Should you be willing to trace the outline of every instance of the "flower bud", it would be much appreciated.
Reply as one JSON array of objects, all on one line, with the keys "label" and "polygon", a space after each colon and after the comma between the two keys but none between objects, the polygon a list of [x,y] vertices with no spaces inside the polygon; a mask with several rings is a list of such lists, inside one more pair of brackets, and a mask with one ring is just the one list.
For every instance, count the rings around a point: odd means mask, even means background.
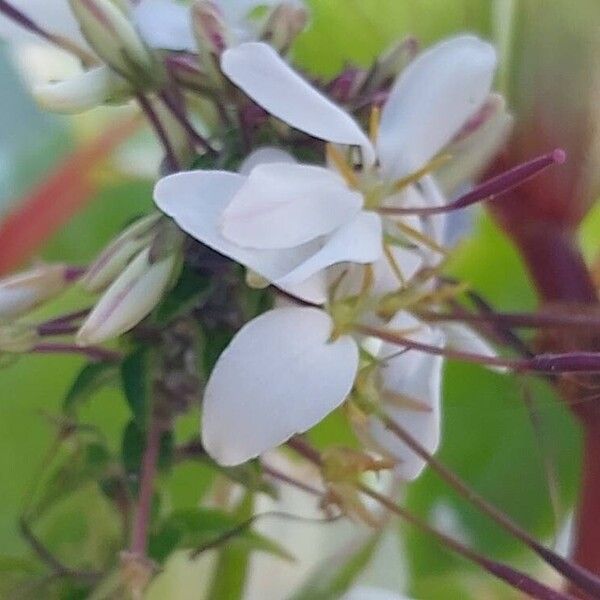
[{"label": "flower bud", "polygon": [[156,261],[151,260],[151,247],[141,251],[106,291],[82,326],[77,335],[77,343],[83,346],[97,344],[116,337],[131,329],[146,317],[156,306],[171,283],[180,264],[180,252],[174,252]]},{"label": "flower bud", "polygon": [[44,265],[0,280],[0,321],[11,319],[25,314],[61,293],[66,288],[70,281],[69,270],[65,265],[59,264],[57,265]]},{"label": "flower bud", "polygon": [[126,100],[132,91],[129,83],[104,65],[89,70],[63,81],[51,82],[34,87],[33,96],[41,108],[48,111],[63,114],[69,114],[81,112],[102,105]]},{"label": "flower bud", "polygon": [[394,44],[379,56],[369,73],[364,92],[374,92],[380,89],[388,83],[394,81],[404,68],[414,59],[418,52],[419,48],[419,44],[415,37],[409,37]]},{"label": "flower bud", "polygon": [[280,52],[284,53],[288,51],[295,39],[305,28],[308,22],[309,15],[307,9],[303,6],[285,2],[275,7],[271,13],[267,21],[262,35],[262,39],[267,42]]},{"label": "flower bud", "polygon": [[509,137],[513,120],[506,110],[506,103],[502,96],[493,93],[478,113],[468,122],[460,133],[445,150],[452,159],[444,163],[436,173],[436,179],[446,194],[452,196],[463,184],[477,181],[491,161],[499,152]]},{"label": "flower bud", "polygon": [[155,77],[156,65],[152,55],[123,9],[111,0],[69,0],[71,8],[80,25],[83,34],[96,53],[112,68],[118,73],[139,87],[146,87]]},{"label": "flower bud", "polygon": [[197,0],[192,7],[192,17],[194,29],[200,49],[203,51],[219,56],[229,45],[229,33],[228,28],[218,7],[215,3],[209,0]]},{"label": "flower bud", "polygon": [[105,289],[118,277],[128,264],[143,248],[148,246],[156,232],[156,226],[161,218],[161,214],[155,213],[142,218],[138,220],[124,231],[110,243],[90,266],[82,278],[81,283],[86,291],[93,293],[97,293]]},{"label": "flower bud", "polygon": [[219,62],[220,54],[231,45],[230,32],[217,5],[209,0],[197,0],[192,7],[192,22],[200,53],[198,59],[202,67],[215,86],[222,87],[224,80],[220,70]]}]

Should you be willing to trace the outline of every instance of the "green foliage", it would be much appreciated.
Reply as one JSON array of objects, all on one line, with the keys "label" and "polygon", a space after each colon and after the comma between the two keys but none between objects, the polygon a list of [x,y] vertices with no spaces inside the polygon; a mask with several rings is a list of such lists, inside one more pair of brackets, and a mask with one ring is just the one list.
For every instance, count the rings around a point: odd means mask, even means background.
[{"label": "green foliage", "polygon": [[65,397],[62,408],[64,413],[71,414],[75,413],[81,404],[86,402],[99,390],[109,384],[114,383],[117,379],[117,367],[109,363],[92,363],[87,365],[79,372],[72,385]]},{"label": "green foliage", "polygon": [[148,348],[140,347],[133,352],[122,362],[120,372],[123,391],[134,421],[140,431],[144,431],[147,425],[150,412],[152,408],[152,388],[151,371],[149,367],[152,360],[152,352]]}]

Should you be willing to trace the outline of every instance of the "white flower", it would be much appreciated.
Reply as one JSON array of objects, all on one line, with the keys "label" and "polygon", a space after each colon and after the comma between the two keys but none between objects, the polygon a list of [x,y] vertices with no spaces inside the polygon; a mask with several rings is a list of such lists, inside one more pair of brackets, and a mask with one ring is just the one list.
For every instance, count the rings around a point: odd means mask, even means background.
[{"label": "white flower", "polygon": [[[350,258],[355,262],[371,263],[379,256],[381,243],[380,220],[375,214],[360,214],[361,195],[355,193],[352,207],[336,200],[343,194],[336,174],[324,168],[312,167],[312,180],[301,179],[297,188],[297,204],[289,207],[293,220],[286,223],[284,231],[275,231],[266,224],[258,225],[267,236],[265,245],[257,248],[254,244],[242,245],[230,241],[224,230],[224,215],[243,188],[246,194],[249,189],[245,184],[254,183],[264,169],[276,168],[285,171],[289,177],[305,169],[288,156],[288,162],[283,162],[281,151],[263,150],[248,158],[248,163],[240,169],[247,172],[248,164],[261,163],[251,171],[255,178],[250,182],[244,175],[221,171],[195,171],[178,173],[161,179],[155,187],[154,197],[159,208],[174,219],[182,229],[205,244],[254,271],[269,281],[302,299],[318,304],[324,303],[327,296],[327,281],[321,270],[329,264]],[[262,187],[259,180],[259,190],[266,206],[279,200],[278,188]],[[315,224],[323,236],[307,240],[303,238],[303,231],[310,229]],[[314,203],[315,189],[320,189],[325,202]],[[306,193],[310,203],[302,202],[301,193]],[[301,272],[291,281],[290,274]],[[235,218],[228,223],[235,229]],[[264,163],[273,159],[280,161],[276,163]],[[335,235],[325,235],[335,229]],[[349,219],[353,212],[357,218]],[[292,241],[286,243],[287,234]],[[289,209],[286,202],[283,210]]]},{"label": "white flower", "polygon": [[[436,217],[429,222],[430,231],[423,231],[423,225],[418,218],[384,219],[375,211],[383,204],[392,207],[401,205],[418,207],[446,202],[429,175],[417,186],[405,186],[399,191],[397,181],[428,164],[487,99],[496,62],[492,46],[466,35],[439,44],[419,57],[398,79],[384,107],[375,146],[347,113],[332,103],[293,71],[273,49],[262,43],[247,43],[225,51],[221,62],[224,73],[268,112],[297,128],[329,142],[362,148],[363,170],[358,173],[338,162],[339,174],[335,169],[279,161],[259,164],[245,176],[215,171],[180,173],[160,181],[155,190],[155,202],[189,234],[246,266],[286,290],[323,276],[321,271],[337,263],[376,263],[376,287],[380,294],[400,288],[401,279],[409,279],[421,265],[421,257],[399,244],[390,244],[383,258],[383,232],[405,241],[405,226],[440,241],[442,220]],[[303,298],[319,304],[325,296],[323,288],[313,295],[299,294]]]},{"label": "white flower", "polygon": [[[359,366],[359,345],[363,341],[349,333],[332,339],[334,324],[327,312],[314,308],[280,308],[265,313],[242,328],[218,360],[207,385],[204,400],[202,431],[203,442],[210,455],[221,464],[232,465],[241,463],[283,443],[293,435],[310,429],[341,404],[348,396],[353,386]],[[439,432],[442,358],[384,343],[376,359],[383,361],[380,370],[381,390],[392,417],[400,420],[429,451],[434,452],[439,442]],[[374,427],[368,432],[378,448],[398,461],[398,474],[404,479],[414,479],[423,468],[425,462],[395,440],[390,441]],[[444,340],[442,332],[432,330],[405,313],[400,313],[391,323],[392,327],[408,328],[405,336],[416,341],[426,341],[443,348]]]}]

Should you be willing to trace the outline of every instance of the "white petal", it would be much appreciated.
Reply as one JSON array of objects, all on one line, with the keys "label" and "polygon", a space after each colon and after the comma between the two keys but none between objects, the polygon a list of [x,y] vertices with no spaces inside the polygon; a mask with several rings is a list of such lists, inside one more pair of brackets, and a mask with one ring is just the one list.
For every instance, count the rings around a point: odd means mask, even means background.
[{"label": "white petal", "polygon": [[423,166],[447,144],[463,125],[482,105],[489,94],[496,64],[496,55],[492,46],[472,36],[465,35],[442,42],[425,52],[406,68],[397,81],[383,110],[377,147],[382,167],[388,177],[400,177]]},{"label": "white petal", "polygon": [[256,167],[225,210],[222,223],[223,236],[241,246],[262,249],[290,248],[308,242],[337,228],[348,221],[360,210],[363,200],[362,195],[349,189],[338,174],[323,167],[284,163],[272,164],[263,164]]},{"label": "white petal", "polygon": [[[180,173],[163,178],[157,184],[154,191],[154,199],[159,208],[174,219],[184,231],[208,246],[258,273],[269,281],[274,281],[286,275],[319,249],[318,244],[313,242],[292,249],[278,250],[255,250],[241,247],[224,238],[221,233],[220,227],[223,211],[246,180],[242,175],[219,171],[192,171]],[[309,296],[298,296],[310,302],[323,303],[325,294],[324,288],[303,288]]]},{"label": "white petal", "polygon": [[142,37],[150,47],[181,51],[197,52],[197,45],[192,26],[192,21],[189,8],[171,0],[142,0],[133,10],[133,18]]},{"label": "white petal", "polygon": [[32,93],[35,99],[42,108],[51,112],[70,114],[84,111],[98,106],[116,98],[130,89],[126,81],[114,73],[108,66],[103,65],[75,75],[71,78],[57,82],[52,82],[34,86]]},{"label": "white petal", "polygon": [[267,146],[258,149],[254,151],[243,161],[239,167],[238,172],[243,175],[250,175],[251,171],[256,167],[263,164],[280,163],[288,163],[292,164],[296,162],[295,158],[287,152],[276,147]]},{"label": "white petal", "polygon": [[[432,454],[437,450],[440,438],[441,419],[440,412],[443,357],[435,356],[412,350],[399,354],[403,347],[383,343],[380,358],[390,357],[381,369],[382,387],[385,391],[405,397],[422,405],[418,408],[407,403],[406,408],[384,397],[382,407],[385,412]],[[369,425],[369,435],[378,450],[399,461],[396,472],[402,479],[409,481],[415,479],[422,471],[427,463],[413,452],[377,419],[372,419]],[[407,333],[406,337],[420,342],[443,347],[444,337],[441,331],[428,327],[406,313],[398,313],[388,325],[388,328],[402,330],[416,328],[415,332]]]},{"label": "white petal", "polygon": [[361,211],[353,219],[333,233],[320,251],[315,254],[279,282],[285,284],[296,283],[304,281],[309,277],[332,265],[344,262],[358,263],[363,264],[372,263],[378,260],[382,253],[382,227],[381,218],[373,212]]},{"label": "white petal", "polygon": [[[456,351],[475,354],[491,358],[497,358],[498,354],[492,345],[480,335],[470,327],[464,324],[455,322],[438,323],[438,325],[443,331],[446,337],[448,347]],[[503,367],[490,367],[490,369],[499,373],[506,373],[507,369]]]},{"label": "white petal", "polygon": [[321,310],[309,308],[284,308],[270,311],[253,320],[241,329],[219,359],[211,375],[205,392],[202,429],[203,444],[211,456],[224,465],[239,464],[283,443],[293,435],[308,430],[342,403],[351,389],[358,365],[358,349],[352,338],[346,335],[330,343],[332,322],[329,316]]},{"label": "white petal", "polygon": [[[417,272],[423,265],[422,257],[418,253],[411,249],[398,246],[389,246],[389,253],[391,257],[383,255],[373,266],[373,294],[378,295],[384,295],[399,290],[407,282],[411,280]],[[400,279],[394,267],[397,266],[402,276],[402,282]]]},{"label": "white petal", "polygon": [[340,144],[360,146],[363,150],[365,162],[371,165],[374,161],[374,148],[359,126],[349,114],[325,97],[297,73],[267,44],[256,42],[243,44],[225,51],[222,57],[221,66],[227,77],[268,112],[292,126],[317,138]]}]

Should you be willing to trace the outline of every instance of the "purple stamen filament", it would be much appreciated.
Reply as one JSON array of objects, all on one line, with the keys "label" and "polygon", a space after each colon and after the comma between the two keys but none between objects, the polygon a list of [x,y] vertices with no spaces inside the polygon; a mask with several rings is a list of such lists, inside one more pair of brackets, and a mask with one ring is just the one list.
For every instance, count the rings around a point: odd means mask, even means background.
[{"label": "purple stamen filament", "polygon": [[492,200],[511,191],[537,175],[552,165],[565,163],[566,155],[562,149],[556,149],[551,152],[516,166],[509,170],[482,183],[469,192],[444,206],[404,208],[380,207],[377,211],[383,214],[400,215],[420,215],[424,216],[444,213],[462,209],[482,201]]}]

